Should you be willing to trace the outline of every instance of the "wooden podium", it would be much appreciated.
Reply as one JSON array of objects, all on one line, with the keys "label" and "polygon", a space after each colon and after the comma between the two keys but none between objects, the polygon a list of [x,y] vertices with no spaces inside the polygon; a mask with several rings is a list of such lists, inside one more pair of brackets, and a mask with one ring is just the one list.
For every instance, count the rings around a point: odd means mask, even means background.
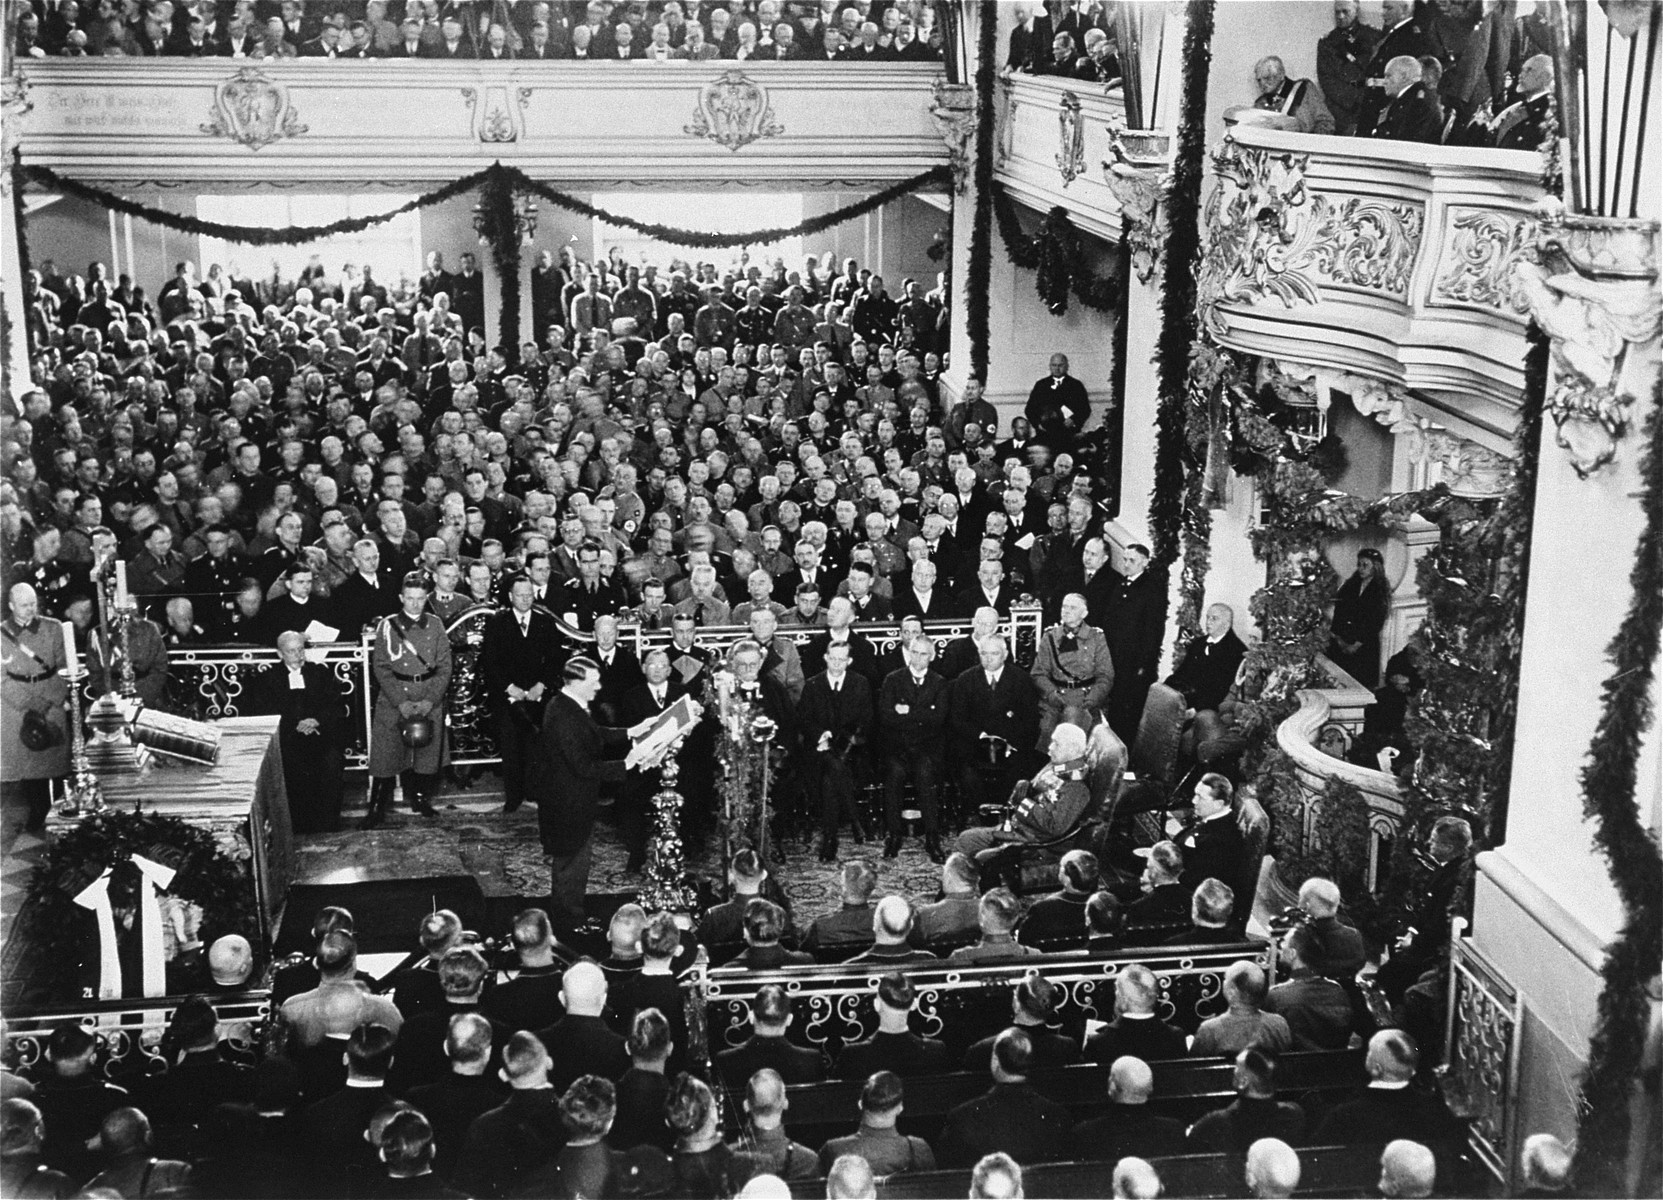
[{"label": "wooden podium", "polygon": [[[248,849],[262,934],[268,945],[276,937],[281,911],[294,870],[293,838],[277,729],[278,716],[225,718],[213,723],[222,735],[217,763],[208,765],[157,756],[143,773],[106,775],[98,779],[107,807],[119,810],[140,806],[146,811],[177,818],[213,832],[222,842],[231,839]],[[81,818],[52,812],[47,827],[57,832],[72,827]]]}]

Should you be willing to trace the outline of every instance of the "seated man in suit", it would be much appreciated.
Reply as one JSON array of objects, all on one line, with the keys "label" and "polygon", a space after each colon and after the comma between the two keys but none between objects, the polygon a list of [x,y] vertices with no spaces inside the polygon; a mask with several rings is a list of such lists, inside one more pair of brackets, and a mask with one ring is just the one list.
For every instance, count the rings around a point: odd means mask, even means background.
[{"label": "seated man in suit", "polygon": [[874,945],[849,961],[857,963],[899,965],[936,961],[936,955],[927,950],[917,948],[909,944],[914,925],[914,913],[910,902],[902,895],[886,895],[873,910],[873,925]]},{"label": "seated man in suit", "polygon": [[1184,1058],[1187,1051],[1187,1038],[1180,1029],[1159,1019],[1155,1012],[1159,997],[1158,983],[1152,971],[1141,964],[1132,964],[1120,973],[1115,980],[1115,1019],[1087,1038],[1083,1053],[1087,1061],[1103,1064],[1112,1063],[1124,1055],[1131,1055],[1147,1063]]},{"label": "seated man in suit", "polygon": [[944,1166],[970,1166],[987,1153],[1001,1150],[1027,1164],[1054,1161],[1063,1157],[1071,1122],[1067,1108],[1037,1092],[1026,1080],[1035,1065],[1033,1041],[1024,1030],[1011,1028],[998,1034],[989,1059],[994,1082],[989,1093],[955,1107],[948,1115],[935,1145],[938,1162]]},{"label": "seated man in suit", "polygon": [[[861,1122],[855,1134],[831,1139],[819,1150],[820,1169],[828,1174],[828,1195],[833,1195],[834,1167],[844,1156],[855,1157],[870,1168],[865,1180],[870,1184],[872,1172],[887,1176],[906,1171],[926,1171],[936,1169],[934,1152],[922,1138],[898,1134],[896,1123],[904,1108],[904,1081],[893,1071],[878,1071],[866,1080],[860,1095]],[[873,1191],[846,1193],[850,1195],[873,1195]]]},{"label": "seated man in suit", "polygon": [[1023,938],[1031,945],[1047,944],[1059,949],[1078,944],[1086,937],[1084,914],[1086,903],[1099,888],[1100,868],[1097,856],[1086,850],[1072,850],[1063,856],[1058,866],[1057,877],[1062,890],[1035,901],[1030,908],[1023,926]]},{"label": "seated man in suit", "polygon": [[788,1084],[816,1082],[825,1077],[824,1065],[819,1051],[792,1045],[785,1036],[793,1018],[791,1000],[783,987],[771,984],[761,987],[750,1003],[754,1034],[742,1044],[715,1053],[715,1065],[719,1076],[729,1088],[738,1088],[760,1069],[774,1070]]},{"label": "seated man in suit", "polygon": [[1282,1016],[1289,1027],[1295,1049],[1300,1051],[1344,1049],[1349,1043],[1354,1021],[1354,1009],[1349,995],[1339,983],[1315,971],[1310,963],[1321,955],[1316,937],[1308,926],[1296,926],[1282,942],[1282,965],[1288,977],[1269,991],[1264,1002],[1264,1011]]},{"label": "seated man in suit", "polygon": [[850,668],[853,656],[850,643],[833,641],[825,647],[825,670],[808,679],[798,714],[801,751],[817,792],[821,831],[820,858],[823,863],[836,860],[840,821],[845,818],[852,822],[857,840],[865,837],[855,799],[874,716],[872,689],[866,678]]},{"label": "seated man in suit", "polygon": [[1014,934],[1022,916],[1021,902],[1007,887],[994,887],[981,896],[977,914],[982,937],[976,944],[955,949],[949,956],[949,961],[955,964],[970,963],[1030,956],[1040,952],[1018,942]]},{"label": "seated man in suit", "polygon": [[1331,880],[1313,876],[1300,886],[1298,907],[1306,914],[1305,926],[1314,937],[1315,951],[1312,967],[1327,977],[1337,980],[1352,980],[1368,959],[1362,935],[1358,930],[1340,919],[1341,896],[1338,886]]},{"label": "seated man in suit", "polygon": [[903,971],[892,971],[881,978],[873,1000],[880,1028],[871,1038],[844,1046],[835,1063],[832,1076],[839,1079],[866,1078],[879,1071],[892,1071],[903,1077],[941,1073],[951,1069],[945,1045],[939,1040],[923,1038],[909,1031],[908,1022],[917,998],[916,988]]},{"label": "seated man in suit", "polygon": [[783,908],[759,896],[752,896],[746,902],[743,921],[743,931],[746,949],[724,966],[766,970],[789,965],[809,964],[814,961],[809,953],[790,950],[780,943],[786,927]]},{"label": "seated man in suit", "polygon": [[1110,1067],[1107,1094],[1109,1103],[1102,1114],[1076,1125],[1070,1137],[1070,1157],[1079,1161],[1117,1162],[1126,1157],[1145,1159],[1181,1154],[1184,1149],[1185,1125],[1177,1119],[1160,1115],[1148,1107],[1154,1088],[1153,1073],[1147,1063],[1130,1055],[1116,1058]]},{"label": "seated man in suit", "polygon": [[1268,991],[1268,980],[1264,969],[1252,961],[1244,960],[1232,964],[1225,974],[1223,992],[1229,1007],[1228,1012],[1203,1021],[1192,1041],[1190,1051],[1192,1056],[1230,1056],[1252,1045],[1277,1055],[1293,1049],[1293,1040],[1286,1019],[1263,1010]]},{"label": "seated man in suit", "polygon": [[978,893],[979,873],[973,859],[961,854],[948,856],[941,873],[942,899],[918,907],[915,929],[916,939],[925,945],[947,939],[957,940],[978,930],[979,897]]},{"label": "seated man in suit", "polygon": [[1174,841],[1164,840],[1151,847],[1138,885],[1141,893],[1127,904],[1125,926],[1129,937],[1134,936],[1138,928],[1176,924],[1188,918],[1193,889],[1185,887],[1181,881],[1184,863],[1182,852]]},{"label": "seated man in suit", "polygon": [[1019,784],[1014,794],[1015,804],[1004,821],[997,826],[969,828],[958,839],[954,850],[972,857],[1003,844],[1025,842],[1036,843],[1055,839],[1074,827],[1091,800],[1086,780],[1087,734],[1072,724],[1061,724],[1052,733],[1049,746],[1049,763],[1027,785]]},{"label": "seated man in suit", "polygon": [[1189,1130],[1187,1148],[1193,1153],[1245,1154],[1250,1146],[1260,1138],[1269,1137],[1292,1143],[1301,1140],[1306,1122],[1305,1113],[1297,1103],[1275,1099],[1276,1056],[1260,1046],[1249,1046],[1237,1054],[1233,1081],[1238,1096],[1231,1104],[1204,1114]]},{"label": "seated man in suit", "polygon": [[1232,918],[1235,901],[1234,892],[1229,886],[1216,879],[1208,878],[1196,887],[1191,899],[1189,928],[1169,935],[1161,944],[1166,945],[1224,944],[1242,940],[1243,934],[1233,925]]},{"label": "seated man in suit", "polygon": [[[1222,603],[1215,603],[1207,608],[1204,618],[1204,632],[1186,643],[1179,666],[1164,682],[1184,697],[1190,718],[1196,721],[1219,722],[1217,712],[1235,679],[1247,647],[1233,631],[1233,609]],[[1206,742],[1217,736],[1217,731],[1208,732],[1197,728],[1196,742]]]},{"label": "seated man in suit", "polygon": [[[1074,1039],[1053,1029],[1057,1006],[1064,994],[1061,986],[1033,971],[1015,982],[1012,991],[1012,1019],[1010,1028],[1018,1028],[1028,1035],[1033,1047],[1033,1066],[1037,1069],[1073,1065],[1081,1060],[1080,1044]],[[963,1056],[962,1069],[969,1072],[982,1073],[990,1069],[990,1057],[999,1034],[994,1034],[973,1043]]]},{"label": "seated man in suit", "polygon": [[566,971],[562,984],[562,998],[565,1016],[535,1034],[548,1051],[552,1065],[549,1078],[558,1093],[583,1074],[595,1074],[608,1079],[616,1079],[630,1067],[624,1039],[609,1028],[603,1017],[607,1002],[608,988],[604,973],[598,965],[589,961],[580,961]]},{"label": "seated man in suit", "polygon": [[1193,795],[1193,820],[1188,829],[1175,838],[1183,854],[1184,868],[1180,881],[1191,890],[1209,878],[1219,880],[1238,892],[1235,916],[1238,925],[1243,925],[1251,908],[1251,889],[1257,878],[1257,865],[1246,862],[1246,844],[1235,807],[1234,787],[1225,776],[1210,771],[1197,782]]},{"label": "seated man in suit", "polygon": [[811,925],[802,942],[803,949],[811,953],[821,949],[854,951],[863,948],[872,942],[872,914],[871,895],[877,883],[877,872],[872,864],[862,859],[855,859],[844,863],[841,870],[842,903],[839,911],[816,919]]},{"label": "seated man in suit", "polygon": [[1314,1145],[1359,1144],[1381,1147],[1396,1139],[1407,1139],[1428,1146],[1451,1143],[1456,1134],[1456,1124],[1439,1096],[1413,1085],[1421,1056],[1412,1038],[1400,1029],[1383,1029],[1371,1037],[1364,1065],[1370,1080],[1359,1096],[1334,1107],[1314,1132]]}]

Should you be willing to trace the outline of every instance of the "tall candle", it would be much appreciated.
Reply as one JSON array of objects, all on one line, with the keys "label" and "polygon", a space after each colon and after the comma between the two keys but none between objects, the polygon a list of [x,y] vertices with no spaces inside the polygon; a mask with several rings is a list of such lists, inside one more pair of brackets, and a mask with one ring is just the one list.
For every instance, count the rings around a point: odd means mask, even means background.
[{"label": "tall candle", "polygon": [[126,565],[124,561],[119,559],[114,563],[116,588],[115,595],[115,602],[118,607],[124,607],[128,601],[128,591]]},{"label": "tall candle", "polygon": [[65,619],[61,623],[64,646],[65,663],[68,672],[72,675],[78,672],[79,668],[77,653],[75,643],[74,626],[72,621]]}]

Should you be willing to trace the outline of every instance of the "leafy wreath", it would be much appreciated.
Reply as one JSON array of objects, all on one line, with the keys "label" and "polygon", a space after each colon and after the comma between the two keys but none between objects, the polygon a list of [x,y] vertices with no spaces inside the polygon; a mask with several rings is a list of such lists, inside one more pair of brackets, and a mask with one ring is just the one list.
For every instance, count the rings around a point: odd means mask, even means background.
[{"label": "leafy wreath", "polygon": [[258,944],[259,922],[249,847],[240,833],[216,833],[160,813],[109,811],[85,817],[76,827],[55,838],[31,884],[27,907],[31,941],[52,981],[53,995],[62,995],[74,985],[76,966],[87,952],[85,914],[72,898],[110,866],[137,854],[177,870],[169,894],[201,908],[199,938],[205,946],[224,934],[239,934]]}]

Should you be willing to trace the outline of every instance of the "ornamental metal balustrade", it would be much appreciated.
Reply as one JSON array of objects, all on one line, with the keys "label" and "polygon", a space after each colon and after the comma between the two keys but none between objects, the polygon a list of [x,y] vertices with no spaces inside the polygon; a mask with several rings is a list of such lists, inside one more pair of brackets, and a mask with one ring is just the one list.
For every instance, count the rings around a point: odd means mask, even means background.
[{"label": "ornamental metal balustrade", "polygon": [[[169,1066],[159,1047],[163,1036],[183,996],[101,1001],[82,1000],[73,1004],[37,1007],[30,1015],[7,1014],[3,1061],[6,1068],[35,1081],[46,1071],[46,1047],[54,1030],[74,1024],[93,1033],[98,1044],[97,1070],[103,1078],[115,1083],[165,1073]],[[217,1038],[234,1056],[252,1064],[264,1048],[271,1024],[270,993],[252,991],[209,997],[216,1015]]]},{"label": "ornamental metal balustrade", "polygon": [[[216,645],[170,649],[168,694],[171,707],[206,721],[242,715],[243,698],[249,677],[281,661],[275,649],[237,645]],[[449,625],[453,651],[453,671],[448,718],[453,763],[460,766],[491,765],[500,761],[479,678],[478,661],[486,620],[499,609],[481,605],[456,616]],[[373,694],[367,641],[358,644],[334,643],[313,648],[340,683],[348,706],[350,738],[345,750],[347,768],[358,770],[367,767],[370,707],[365,699]],[[1033,662],[1044,621],[1039,605],[1019,604],[999,626],[1016,662],[1025,667]],[[620,643],[640,656],[651,647],[670,645],[670,631],[642,629],[637,623],[620,625]],[[701,627],[697,642],[705,649],[723,653],[750,634],[745,626]],[[899,622],[856,626],[855,631],[881,655],[894,651],[901,639]],[[926,621],[924,631],[941,644],[971,633],[969,620]],[[556,616],[561,636],[573,647],[593,646],[595,639]],[[787,626],[779,632],[801,646],[809,643],[817,631]]]},{"label": "ornamental metal balustrade", "polygon": [[[1087,1019],[1107,1021],[1114,1017],[1115,980],[1127,967],[1138,963],[1151,969],[1158,985],[1157,1016],[1191,1032],[1201,1021],[1227,1011],[1222,982],[1230,964],[1247,958],[1260,964],[1274,983],[1277,957],[1273,944],[1247,943],[1236,945],[1134,948],[1093,955],[1082,952],[1033,956],[999,963],[907,965],[907,974],[918,994],[912,1030],[936,1039],[952,1031],[997,1027],[1008,1018],[1011,984],[1034,970],[1062,989],[1055,1014],[1065,1027],[1082,1027]],[[741,1044],[751,1033],[751,1003],[760,988],[773,983],[783,987],[795,1006],[795,1028],[830,1060],[843,1046],[875,1035],[878,1026],[873,997],[886,965],[875,962],[758,970],[746,968],[696,969],[686,982],[694,1060],[708,1063],[716,1052]]]},{"label": "ornamental metal balustrade", "polygon": [[1511,1192],[1519,1159],[1517,1102],[1525,998],[1464,934],[1468,922],[1461,916],[1452,919],[1450,968],[1445,1029],[1445,1060],[1438,1070],[1445,1097],[1452,1111],[1467,1122],[1469,1144],[1483,1165]]}]

